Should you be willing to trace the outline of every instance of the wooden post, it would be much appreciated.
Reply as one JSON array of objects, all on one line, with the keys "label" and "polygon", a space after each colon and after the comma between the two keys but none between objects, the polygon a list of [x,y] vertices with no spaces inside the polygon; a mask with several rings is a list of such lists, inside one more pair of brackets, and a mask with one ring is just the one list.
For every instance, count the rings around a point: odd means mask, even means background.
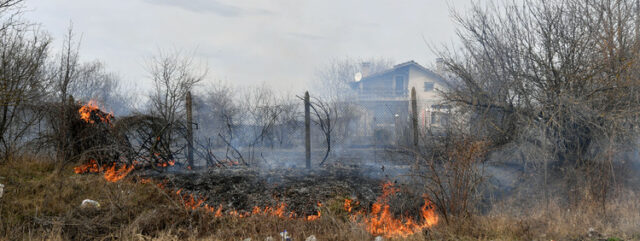
[{"label": "wooden post", "polygon": [[193,151],[193,126],[192,105],[192,99],[191,92],[189,91],[186,96],[186,103],[187,125],[187,155],[188,165],[192,168],[194,168]]},{"label": "wooden post", "polygon": [[418,118],[418,112],[417,105],[416,92],[415,87],[412,87],[411,92],[411,119],[412,125],[413,137],[414,151],[418,150],[419,139]]},{"label": "wooden post", "polygon": [[311,168],[311,147],[310,134],[311,136],[310,129],[310,98],[308,90],[307,92],[306,90],[304,98],[305,112],[305,152],[306,168],[309,169]]}]

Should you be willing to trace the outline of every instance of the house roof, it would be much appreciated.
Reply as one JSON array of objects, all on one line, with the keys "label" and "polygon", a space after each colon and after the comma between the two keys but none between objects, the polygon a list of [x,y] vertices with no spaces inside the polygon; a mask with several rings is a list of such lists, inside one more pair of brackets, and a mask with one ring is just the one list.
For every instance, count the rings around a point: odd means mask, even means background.
[{"label": "house roof", "polygon": [[359,81],[362,82],[376,78],[396,71],[401,68],[409,66],[415,67],[419,70],[429,75],[430,75],[434,76],[436,80],[444,84],[446,84],[446,82],[442,76],[424,67],[416,62],[412,60],[406,62],[395,65],[390,69],[375,74],[368,76],[364,77]]}]

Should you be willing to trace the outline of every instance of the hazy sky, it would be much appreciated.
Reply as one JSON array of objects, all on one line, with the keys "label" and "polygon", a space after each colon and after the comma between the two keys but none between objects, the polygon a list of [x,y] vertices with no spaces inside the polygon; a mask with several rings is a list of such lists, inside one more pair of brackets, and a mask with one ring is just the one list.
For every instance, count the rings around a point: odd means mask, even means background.
[{"label": "hazy sky", "polygon": [[307,0],[88,0],[27,0],[26,19],[40,23],[54,38],[54,47],[59,48],[65,32],[71,21],[76,32],[82,36],[81,56],[85,60],[102,60],[108,69],[119,74],[123,80],[141,88],[150,86],[144,64],[145,60],[159,49],[181,49],[195,52],[197,58],[205,62],[209,68],[209,80],[222,80],[242,86],[266,83],[276,88],[297,91],[305,89],[317,69],[333,59],[349,57],[354,58],[385,57],[398,62],[413,60],[426,66],[432,65],[435,57],[429,48],[429,44],[449,44],[455,40],[455,28],[450,16],[449,8],[464,9],[470,6],[469,0],[367,0],[349,1]]}]

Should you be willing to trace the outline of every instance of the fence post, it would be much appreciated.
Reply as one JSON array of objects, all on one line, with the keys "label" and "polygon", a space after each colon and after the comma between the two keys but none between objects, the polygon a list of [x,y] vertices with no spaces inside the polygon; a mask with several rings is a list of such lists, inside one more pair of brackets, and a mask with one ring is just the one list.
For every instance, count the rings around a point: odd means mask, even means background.
[{"label": "fence post", "polygon": [[311,120],[310,119],[310,98],[308,90],[307,92],[306,90],[304,98],[305,114],[305,152],[306,168],[309,169],[311,168],[311,154],[310,125]]},{"label": "fence post", "polygon": [[189,91],[186,96],[186,100],[187,128],[187,155],[188,165],[192,168],[194,168],[193,151],[193,126],[192,105],[192,99],[191,92]]},{"label": "fence post", "polygon": [[413,137],[414,151],[418,150],[419,139],[418,118],[418,113],[416,96],[416,92],[415,87],[412,87],[411,92],[411,111],[412,109],[411,118],[412,125]]}]

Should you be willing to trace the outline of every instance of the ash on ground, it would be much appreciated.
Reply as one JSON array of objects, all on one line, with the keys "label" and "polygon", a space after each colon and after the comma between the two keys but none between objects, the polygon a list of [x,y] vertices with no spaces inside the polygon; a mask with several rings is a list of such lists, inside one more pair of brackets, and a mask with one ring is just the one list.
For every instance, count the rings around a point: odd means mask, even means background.
[{"label": "ash on ground", "polygon": [[[356,200],[365,207],[369,207],[382,192],[382,182],[395,182],[399,188],[409,190],[406,185],[409,178],[406,174],[410,167],[406,165],[396,165],[383,167],[382,165],[335,165],[307,170],[298,168],[265,169],[240,166],[212,169],[201,171],[180,171],[169,173],[146,173],[142,177],[151,177],[158,180],[167,180],[167,187],[175,190],[182,189],[182,193],[188,193],[198,197],[205,198],[208,205],[216,207],[220,204],[226,210],[233,210],[251,212],[253,207],[275,207],[284,202],[287,207],[287,212],[293,212],[298,215],[310,215],[316,213],[318,202],[323,203],[336,198],[347,198]],[[417,205],[422,203],[420,195],[416,193],[415,198],[410,198]],[[408,208],[415,205],[399,205]],[[405,192],[398,195],[410,195]],[[408,200],[404,197],[396,200]]]}]

